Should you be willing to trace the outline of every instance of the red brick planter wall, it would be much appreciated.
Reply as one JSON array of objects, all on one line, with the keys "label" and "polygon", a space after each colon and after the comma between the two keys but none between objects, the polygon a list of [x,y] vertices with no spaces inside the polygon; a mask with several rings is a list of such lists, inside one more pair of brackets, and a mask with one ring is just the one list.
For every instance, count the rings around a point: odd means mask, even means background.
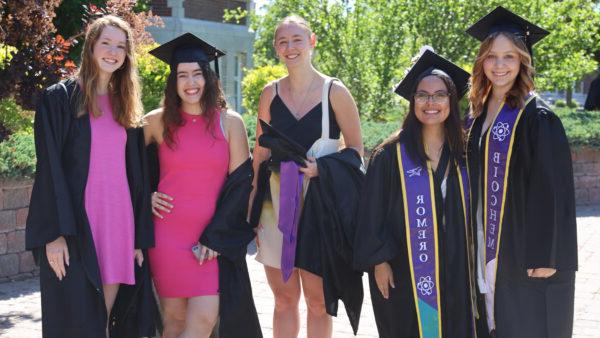
[{"label": "red brick planter wall", "polygon": [[[26,180],[22,181],[0,182],[0,282],[29,277],[38,273],[30,252],[25,251],[24,231],[32,185],[32,181]],[[572,155],[573,161],[577,205],[600,205],[600,150],[587,147],[573,149]]]},{"label": "red brick planter wall", "polygon": [[34,263],[33,256],[25,250],[25,224],[27,216],[32,184],[32,181],[17,181],[15,182],[0,182],[0,281],[11,279],[25,278],[33,275],[37,273],[37,269]]},{"label": "red brick planter wall", "polygon": [[576,200],[578,205],[596,205],[600,204],[600,149],[596,149],[588,147],[582,147],[572,150],[573,165],[576,195]]}]

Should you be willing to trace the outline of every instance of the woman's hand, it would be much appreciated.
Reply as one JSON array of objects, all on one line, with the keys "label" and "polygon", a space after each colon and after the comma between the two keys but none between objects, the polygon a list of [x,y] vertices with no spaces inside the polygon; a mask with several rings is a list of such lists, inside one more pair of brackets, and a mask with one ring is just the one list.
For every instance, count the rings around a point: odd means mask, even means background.
[{"label": "woman's hand", "polygon": [[144,259],[144,257],[141,249],[135,249],[134,252],[134,256],[135,260],[140,267],[142,266]]},{"label": "woman's hand", "polygon": [[557,270],[552,268],[537,268],[535,269],[527,269],[527,273],[529,277],[538,278],[548,278],[555,274]]},{"label": "woman's hand", "polygon": [[171,201],[174,199],[172,197],[166,194],[158,192],[154,192],[151,197],[152,209],[152,213],[156,216],[162,219],[164,218],[159,211],[163,211],[169,213],[170,213],[173,206],[169,201]]},{"label": "woman's hand", "polygon": [[46,245],[46,255],[50,266],[55,273],[58,279],[62,281],[62,280],[66,275],[66,270],[65,263],[67,267],[69,264],[69,258],[68,247],[65,239],[62,235],[55,240],[47,244]]},{"label": "woman's hand", "polygon": [[393,274],[391,267],[388,262],[384,262],[375,266],[374,272],[375,276],[375,280],[378,287],[384,299],[389,299],[389,286],[395,289]]},{"label": "woman's hand", "polygon": [[199,264],[202,266],[203,262],[211,260],[217,257],[220,254],[215,251],[203,245],[199,244],[201,248],[200,251],[200,255],[198,259]]},{"label": "woman's hand", "polygon": [[318,167],[316,163],[316,159],[313,157],[309,157],[307,161],[305,161],[306,167],[300,167],[299,169],[306,177],[311,178],[316,177],[319,175],[318,171]]}]

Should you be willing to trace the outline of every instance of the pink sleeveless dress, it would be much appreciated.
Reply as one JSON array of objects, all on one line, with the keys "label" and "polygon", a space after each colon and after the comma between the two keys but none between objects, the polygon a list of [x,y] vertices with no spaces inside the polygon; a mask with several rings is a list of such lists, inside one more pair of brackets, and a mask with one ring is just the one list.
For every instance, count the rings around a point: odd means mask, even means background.
[{"label": "pink sleeveless dress", "polygon": [[201,116],[192,115],[182,112],[185,123],[174,136],[175,142],[172,150],[163,141],[158,150],[160,173],[158,191],[173,197],[171,213],[161,212],[163,219],[155,217],[155,247],[149,250],[151,268],[155,285],[158,293],[161,297],[169,297],[185,298],[218,294],[218,266],[216,258],[199,265],[191,250],[212,218],[220,191],[228,174],[229,158],[229,147],[221,129],[219,112],[215,117],[211,130],[207,130],[207,121]]},{"label": "pink sleeveless dress", "polygon": [[134,233],[135,229],[133,211],[126,170],[125,150],[127,138],[126,130],[114,120],[112,109],[108,95],[99,95],[96,102],[103,115],[96,117],[89,115],[91,131],[91,143],[89,169],[87,182],[85,190],[85,207],[96,251],[101,276],[102,284],[135,284],[134,265]]}]

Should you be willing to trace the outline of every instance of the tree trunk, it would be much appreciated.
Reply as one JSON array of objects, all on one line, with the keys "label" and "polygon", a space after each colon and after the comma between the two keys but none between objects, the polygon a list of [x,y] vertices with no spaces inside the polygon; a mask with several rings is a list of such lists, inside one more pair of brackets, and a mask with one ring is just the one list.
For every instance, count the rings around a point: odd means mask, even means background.
[{"label": "tree trunk", "polygon": [[571,107],[572,105],[573,88],[571,85],[566,91],[566,101],[567,107]]}]

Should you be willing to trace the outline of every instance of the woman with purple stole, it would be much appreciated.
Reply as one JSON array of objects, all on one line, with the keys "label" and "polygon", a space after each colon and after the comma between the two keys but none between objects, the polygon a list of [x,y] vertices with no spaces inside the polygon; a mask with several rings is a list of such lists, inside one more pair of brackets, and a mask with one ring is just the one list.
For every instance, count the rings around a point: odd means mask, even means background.
[{"label": "woman with purple stole", "polygon": [[469,96],[471,106],[467,146],[467,158],[471,190],[472,212],[477,241],[477,281],[480,297],[480,337],[517,338],[553,338],[572,337],[575,272],[577,268],[576,224],[573,176],[569,145],[561,121],[534,92],[532,46],[549,33],[499,6],[466,31],[482,42],[473,69],[472,85]]},{"label": "woman with purple stole", "polygon": [[458,102],[468,89],[469,73],[426,48],[395,91],[411,103],[401,130],[376,148],[370,161],[359,210],[354,249],[354,263],[356,268],[369,272],[370,290],[379,336],[384,338],[461,337],[472,337],[474,325],[474,295],[471,291],[469,257],[470,228],[468,224],[469,191],[466,169],[463,164],[464,134],[461,127]]}]

